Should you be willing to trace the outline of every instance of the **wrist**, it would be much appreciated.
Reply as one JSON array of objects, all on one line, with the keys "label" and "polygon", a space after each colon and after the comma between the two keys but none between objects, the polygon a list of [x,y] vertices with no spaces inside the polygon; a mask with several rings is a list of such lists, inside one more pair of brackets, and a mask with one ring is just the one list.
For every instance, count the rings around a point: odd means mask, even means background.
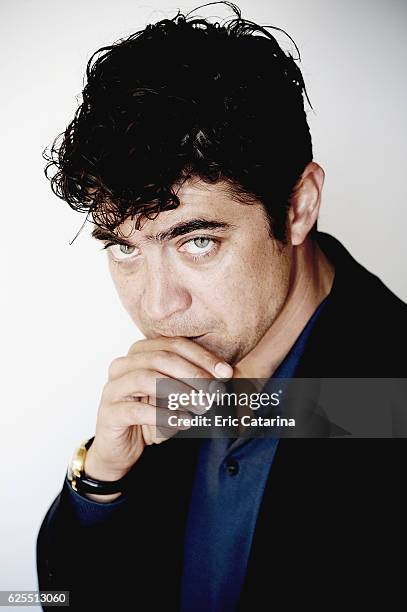
[{"label": "wrist", "polygon": [[[112,482],[122,479],[127,473],[127,471],[121,470],[114,470],[103,462],[97,454],[92,444],[87,452],[84,464],[84,473],[91,478],[97,480],[108,482]],[[92,493],[92,496],[97,495]],[[101,497],[99,494],[97,497]]]},{"label": "wrist", "polygon": [[91,500],[99,502],[106,503],[114,501],[125,491],[129,481],[125,477],[128,471],[122,470],[113,470],[98,459],[96,449],[89,450],[93,447],[94,436],[82,443],[75,451],[68,468],[67,476],[72,489],[83,496]]}]

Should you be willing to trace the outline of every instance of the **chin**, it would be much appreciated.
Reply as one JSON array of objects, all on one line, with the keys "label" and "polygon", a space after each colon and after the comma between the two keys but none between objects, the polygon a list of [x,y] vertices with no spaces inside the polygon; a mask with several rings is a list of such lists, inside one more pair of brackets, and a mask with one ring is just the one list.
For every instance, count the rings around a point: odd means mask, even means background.
[{"label": "chin", "polygon": [[240,355],[240,347],[237,348],[223,344],[212,334],[207,334],[199,338],[192,340],[192,341],[197,343],[224,360],[228,363],[233,366],[240,360],[239,353]]}]

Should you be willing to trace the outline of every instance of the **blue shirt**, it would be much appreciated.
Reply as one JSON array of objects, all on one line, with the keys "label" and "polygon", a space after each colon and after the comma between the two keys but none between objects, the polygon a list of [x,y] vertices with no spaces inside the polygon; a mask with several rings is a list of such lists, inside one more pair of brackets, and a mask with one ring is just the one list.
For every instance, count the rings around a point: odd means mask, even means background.
[{"label": "blue shirt", "polygon": [[[184,547],[184,568],[181,593],[181,612],[209,612],[233,610],[237,604],[245,576],[255,526],[264,490],[278,443],[278,438],[240,438],[235,440],[220,438],[202,440],[186,527]],[[110,514],[127,501],[125,493],[112,503],[101,503],[90,500],[73,491],[67,479],[65,483],[77,519],[83,525],[91,525],[105,522]],[[328,298],[325,299],[316,310],[284,360],[276,370],[272,378],[289,378],[293,376],[314,323]]]},{"label": "blue shirt", "polygon": [[[184,551],[184,570],[182,582],[181,612],[213,612],[234,610],[238,602],[245,575],[256,522],[265,487],[278,443],[278,438],[205,439],[201,446],[187,522]],[[312,328],[327,298],[318,307],[286,357],[274,373],[273,378],[289,378],[293,376]],[[264,390],[268,391],[266,383]]]}]

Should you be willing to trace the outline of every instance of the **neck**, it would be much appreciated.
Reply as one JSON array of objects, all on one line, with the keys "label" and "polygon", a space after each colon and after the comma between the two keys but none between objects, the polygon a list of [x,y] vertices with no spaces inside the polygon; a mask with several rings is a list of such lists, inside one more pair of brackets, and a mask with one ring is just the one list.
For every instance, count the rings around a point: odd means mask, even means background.
[{"label": "neck", "polygon": [[308,239],[302,244],[292,248],[292,261],[291,276],[288,294],[283,306],[275,320],[255,348],[236,365],[234,377],[241,378],[269,378],[284,359],[318,306],[329,293],[332,287],[334,276],[334,268],[314,240]]}]

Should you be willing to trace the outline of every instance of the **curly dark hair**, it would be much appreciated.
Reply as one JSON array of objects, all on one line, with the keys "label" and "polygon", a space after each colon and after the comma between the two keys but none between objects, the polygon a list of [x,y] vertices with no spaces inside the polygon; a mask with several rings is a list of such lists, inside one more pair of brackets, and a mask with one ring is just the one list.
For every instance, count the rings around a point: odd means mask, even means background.
[{"label": "curly dark hair", "polygon": [[178,13],[171,19],[164,19],[95,52],[88,61],[81,103],[68,127],[43,154],[47,162],[45,172],[54,192],[75,210],[89,213],[94,224],[111,232],[130,217],[135,219],[138,230],[142,218],[154,219],[161,211],[175,208],[180,204],[175,188],[192,176],[207,182],[225,181],[231,197],[241,202],[261,201],[266,211],[272,236],[286,243],[286,213],[293,190],[307,163],[312,161],[312,142],[304,108],[303,92],[310,104],[300,69],[294,57],[282,50],[267,28],[283,31],[273,26],[261,26],[242,18],[240,9],[230,2],[212,2],[208,4],[225,4],[234,11],[236,17],[220,24]]}]

